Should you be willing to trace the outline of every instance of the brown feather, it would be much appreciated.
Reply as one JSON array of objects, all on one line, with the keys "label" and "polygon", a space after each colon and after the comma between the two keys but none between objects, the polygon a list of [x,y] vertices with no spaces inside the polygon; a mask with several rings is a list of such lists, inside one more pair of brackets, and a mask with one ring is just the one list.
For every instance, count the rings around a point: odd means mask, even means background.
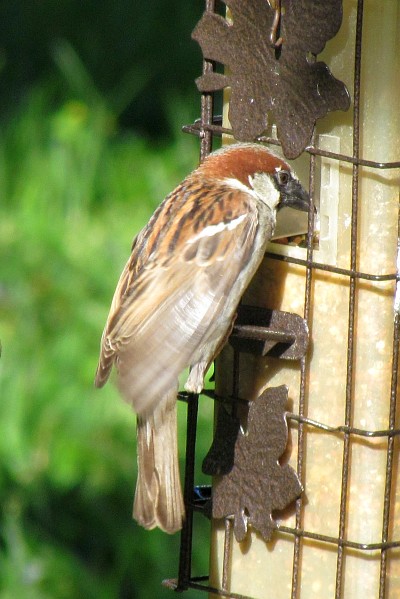
[{"label": "brown feather", "polygon": [[246,186],[249,186],[249,177],[257,173],[273,173],[277,168],[281,168],[285,170],[291,170],[288,164],[281,158],[270,151],[266,151],[265,147],[260,145],[248,144],[240,144],[240,147],[235,144],[225,146],[220,150],[209,155],[199,168],[198,172],[206,171],[207,176],[214,176],[220,178],[229,178],[236,179]]},{"label": "brown feather", "polygon": [[184,515],[184,508],[179,473],[178,453],[176,429],[177,425],[176,402],[176,388],[158,404],[151,416],[145,419],[138,417],[137,430],[137,443],[138,477],[135,496],[133,514],[138,523],[148,529],[158,527],[168,533],[173,533],[181,528]]},{"label": "brown feather", "polygon": [[[177,378],[184,368],[190,365],[198,348],[215,331],[215,323],[225,308],[227,295],[251,254],[257,227],[257,211],[245,193],[235,190],[235,202],[225,228],[204,236],[200,233],[178,234],[179,228],[171,224],[159,232],[154,222],[150,232],[147,227],[138,237],[131,257],[119,281],[103,336],[101,353],[96,378],[97,386],[105,383],[114,360],[118,370],[119,386],[125,399],[141,414],[148,412],[159,399],[175,387]],[[215,193],[205,197],[198,211],[204,222],[202,232],[208,227],[217,227],[221,222],[216,209],[221,197],[232,191],[222,184]],[[163,210],[173,212],[169,205],[172,201],[171,196],[166,200]],[[193,227],[193,221],[188,221],[182,227]]]}]

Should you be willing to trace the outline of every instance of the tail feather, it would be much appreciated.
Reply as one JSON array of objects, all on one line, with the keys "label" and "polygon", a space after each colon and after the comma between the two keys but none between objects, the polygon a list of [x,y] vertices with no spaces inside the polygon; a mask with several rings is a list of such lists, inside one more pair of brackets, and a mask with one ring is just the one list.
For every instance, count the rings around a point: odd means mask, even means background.
[{"label": "tail feather", "polygon": [[184,507],[180,480],[177,439],[177,421],[176,390],[174,389],[160,401],[153,413],[147,416],[138,416],[137,435],[138,476],[134,503],[133,514],[138,523],[148,529],[158,527],[169,533],[173,533],[181,529],[184,516]]}]

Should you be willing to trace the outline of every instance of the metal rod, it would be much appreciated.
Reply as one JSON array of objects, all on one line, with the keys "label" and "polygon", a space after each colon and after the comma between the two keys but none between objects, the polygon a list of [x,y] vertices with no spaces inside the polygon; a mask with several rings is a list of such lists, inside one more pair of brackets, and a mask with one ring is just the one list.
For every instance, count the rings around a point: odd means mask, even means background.
[{"label": "metal rod", "polygon": [[[353,276],[350,281],[348,326],[346,390],[345,415],[345,426],[351,426],[353,414],[353,396],[355,344],[356,302],[356,280]],[[360,152],[360,100],[361,66],[362,35],[363,19],[363,0],[358,0],[355,48],[354,87],[353,138],[353,158],[358,161]],[[341,492],[339,524],[339,538],[342,542],[346,536],[348,492],[350,474],[351,446],[349,433],[344,433]],[[350,257],[350,268],[356,271],[357,263],[358,219],[359,183],[359,167],[358,163],[353,163],[352,188],[351,242]],[[335,598],[339,599],[343,596],[344,580],[344,546],[338,545]]]},{"label": "metal rod", "polygon": [[[388,437],[386,438],[400,436],[400,428],[393,428],[378,430],[368,430],[350,426],[342,425],[336,426],[331,426],[325,423],[320,422],[307,417],[288,412],[286,415],[287,420],[295,421],[300,423],[305,424],[324,431],[336,434],[339,433],[371,438]],[[249,401],[236,396],[224,397],[217,395],[214,391],[207,389],[202,392],[202,395],[206,396],[216,401],[223,403],[232,404],[236,402],[247,406]],[[179,393],[178,398],[183,401],[187,401],[187,393]]]},{"label": "metal rod", "polygon": [[[389,527],[391,508],[391,498],[393,478],[394,436],[390,436],[388,440],[386,469],[383,516],[382,531],[382,542],[386,543],[389,535]],[[395,317],[393,341],[393,359],[390,406],[389,423],[389,427],[394,429],[395,424],[396,410],[398,368],[399,348],[399,326],[400,322],[398,313]],[[386,547],[381,554],[379,595],[379,599],[384,599],[386,596],[387,553]]]},{"label": "metal rod", "polygon": [[[400,168],[400,161],[384,162],[375,161],[333,152],[321,149],[313,145],[309,145],[303,150],[310,154],[361,166],[383,170]],[[181,131],[194,135],[201,136],[201,130],[203,129],[211,132],[216,136],[228,135],[233,137],[233,131],[220,125],[210,124],[201,126],[201,119],[192,124],[183,126]],[[267,136],[258,136],[255,140],[261,143],[267,143],[272,145],[281,146],[281,143],[275,138]]]},{"label": "metal rod", "polygon": [[254,599],[254,598],[244,595],[232,592],[226,591],[213,587],[195,582],[196,579],[192,579],[188,586],[193,589],[205,592],[214,595],[231,599]]},{"label": "metal rod", "polygon": [[376,282],[399,281],[399,273],[382,274],[382,275],[364,273],[356,270],[357,269],[346,269],[312,261],[313,260],[306,260],[267,252],[267,256],[270,258],[298,265],[312,268],[315,270],[319,270],[349,277],[349,278],[362,279]]},{"label": "metal rod", "polygon": [[[399,356],[400,334],[400,315],[396,310],[394,316],[394,321],[392,353],[392,368],[389,415],[389,431],[395,431],[396,421],[397,398],[398,376]],[[387,542],[389,535],[389,528],[391,511],[394,459],[394,436],[389,436],[388,440],[384,500],[382,531],[382,542]],[[387,550],[383,549],[381,554],[380,573],[379,599],[384,599],[386,595],[387,569]],[[397,259],[397,264],[399,264],[400,254],[400,211],[399,209],[398,220]]]},{"label": "metal rod", "polygon": [[330,544],[336,546],[367,552],[391,549],[400,548],[400,541],[370,543],[368,544],[355,542],[340,538],[311,532],[306,530],[293,528],[280,525],[277,530],[277,532],[291,535]]},{"label": "metal rod", "polygon": [[232,396],[234,400],[232,408],[232,416],[235,417],[237,416],[237,403],[236,399],[239,398],[240,388],[240,352],[236,349],[234,349],[233,360],[233,377],[232,392]]},{"label": "metal rod", "polygon": [[274,16],[269,37],[269,40],[272,47],[276,49],[280,47],[283,42],[283,38],[280,36],[278,36],[278,31],[280,28],[281,14],[282,16],[281,5],[281,0],[275,0],[274,5]]},{"label": "metal rod", "polygon": [[192,551],[193,521],[193,499],[196,437],[198,405],[198,396],[193,394],[188,401],[187,412],[186,462],[185,467],[184,493],[185,513],[185,518],[181,533],[179,569],[177,590],[182,591],[188,589],[188,582],[191,577]]},{"label": "metal rod", "polygon": [[[314,206],[313,200],[315,191],[315,178],[316,168],[315,157],[311,157],[310,162],[310,168],[309,189],[311,201],[308,218],[307,255],[307,260],[311,262],[313,255]],[[300,586],[301,540],[301,536],[295,537],[294,549],[292,579],[292,591],[291,595],[292,599],[296,599],[299,595],[300,591]],[[306,410],[306,384],[309,377],[309,360],[307,355],[301,359],[300,366],[300,370],[301,376],[300,380],[299,403],[299,416],[303,417]],[[299,422],[298,437],[297,473],[301,483],[305,488],[304,475],[304,466],[306,446],[305,443],[305,433],[302,423]],[[306,275],[304,307],[304,316],[311,334],[311,319],[312,297],[311,289],[312,283],[312,271],[311,267],[307,266]],[[296,502],[296,530],[301,529],[303,524],[303,495]],[[315,128],[313,134],[313,141],[315,137]]]},{"label": "metal rod", "polygon": [[230,581],[230,569],[232,546],[232,519],[226,518],[224,522],[225,531],[224,532],[224,551],[223,558],[222,581],[222,591],[229,591]]},{"label": "metal rod", "polygon": [[[200,161],[202,162],[212,150],[213,133],[209,128],[213,118],[213,95],[210,93],[203,93],[201,96],[201,102],[200,141]],[[203,67],[202,74],[205,75],[214,71],[214,65],[212,61],[204,59],[203,62]],[[214,13],[215,11],[215,0],[206,0],[205,12]]]},{"label": "metal rod", "polygon": [[344,425],[342,425],[335,427],[319,422],[309,418],[299,416],[298,414],[287,413],[285,417],[289,420],[300,422],[321,430],[333,433],[341,433],[371,438],[387,437],[388,438],[400,436],[400,429],[393,428],[381,430],[376,430],[372,431]]},{"label": "metal rod", "polygon": [[293,333],[289,333],[280,331],[272,331],[267,327],[252,325],[246,325],[241,324],[233,326],[232,336],[237,338],[256,339],[261,339],[268,334],[268,340],[277,343],[281,343],[291,345],[296,341],[296,337]]}]

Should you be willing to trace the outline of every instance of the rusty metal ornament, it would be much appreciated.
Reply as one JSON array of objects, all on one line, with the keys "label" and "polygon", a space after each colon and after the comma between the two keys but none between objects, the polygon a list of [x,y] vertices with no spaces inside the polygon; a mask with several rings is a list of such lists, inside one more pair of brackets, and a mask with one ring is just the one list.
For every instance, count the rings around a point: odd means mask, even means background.
[{"label": "rusty metal ornament", "polygon": [[272,515],[274,511],[284,509],[298,497],[303,490],[296,473],[290,465],[279,463],[279,459],[285,451],[288,437],[285,413],[289,390],[284,386],[266,389],[257,400],[249,403],[249,409],[246,434],[240,429],[238,419],[228,414],[223,406],[220,407],[216,432],[214,440],[216,445],[212,446],[203,463],[203,470],[208,474],[226,474],[217,478],[213,486],[212,495],[212,518],[233,517],[235,539],[240,542],[244,540],[249,524],[261,534],[265,541],[269,541],[273,532],[278,526]]},{"label": "rusty metal ornament", "polygon": [[306,354],[310,340],[307,322],[297,314],[242,304],[238,307],[237,316],[229,341],[230,345],[240,352],[251,353],[255,355],[266,356],[292,360],[299,360]]},{"label": "rusty metal ornament", "polygon": [[266,130],[268,122],[268,112],[272,111],[285,156],[290,159],[297,157],[309,143],[316,120],[325,116],[328,111],[349,109],[350,98],[345,84],[335,78],[324,62],[316,61],[314,57],[322,51],[327,41],[336,35],[342,20],[342,0],[326,0],[319,2],[312,0],[223,0],[232,13],[233,25],[216,13],[205,12],[191,35],[200,45],[205,58],[221,63],[227,67],[226,73],[208,72],[196,80],[200,92],[210,92],[231,87],[229,118],[235,138],[242,141],[253,141]]}]

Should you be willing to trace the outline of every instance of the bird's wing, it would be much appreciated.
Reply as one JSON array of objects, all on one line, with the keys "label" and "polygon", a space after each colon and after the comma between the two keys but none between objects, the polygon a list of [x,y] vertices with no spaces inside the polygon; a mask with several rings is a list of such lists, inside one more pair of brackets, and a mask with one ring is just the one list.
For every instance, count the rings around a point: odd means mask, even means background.
[{"label": "bird's wing", "polygon": [[179,189],[164,201],[147,226],[136,239],[131,257],[120,278],[113,300],[108,320],[103,334],[101,351],[96,380],[97,387],[107,380],[113,361],[117,365],[119,386],[125,398],[140,415],[150,410],[156,401],[175,386],[179,375],[191,362],[196,351],[209,336],[226,306],[230,291],[251,256],[258,224],[258,212],[253,198],[246,192],[223,186],[217,191],[207,193],[199,202],[195,193],[187,194],[184,215],[178,222],[175,217],[185,189]]}]

